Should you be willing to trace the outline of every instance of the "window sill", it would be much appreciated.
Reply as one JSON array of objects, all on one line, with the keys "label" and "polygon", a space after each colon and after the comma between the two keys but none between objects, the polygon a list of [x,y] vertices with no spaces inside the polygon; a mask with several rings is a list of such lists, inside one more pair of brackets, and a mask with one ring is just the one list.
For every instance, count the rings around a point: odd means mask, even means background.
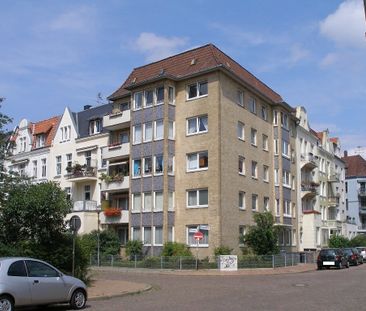
[{"label": "window sill", "polygon": [[245,138],[242,138],[238,137],[238,141],[239,140],[243,142],[245,142]]},{"label": "window sill", "polygon": [[132,176],[132,179],[137,179],[141,178],[141,176]]},{"label": "window sill", "polygon": [[208,205],[203,205],[205,206],[186,206],[187,209],[204,209],[208,208]]},{"label": "window sill", "polygon": [[207,131],[199,131],[201,132],[190,133],[186,133],[186,137],[198,135],[205,134],[209,132]]},{"label": "window sill", "polygon": [[241,211],[246,211],[246,208],[243,208],[239,207],[238,209]]},{"label": "window sill", "polygon": [[203,98],[208,97],[208,94],[206,94],[204,95],[198,96],[190,98],[187,97],[186,100],[186,102],[194,101],[194,100]]},{"label": "window sill", "polygon": [[199,245],[195,244],[190,244],[189,247],[193,247],[198,248],[196,247],[201,248],[207,248],[210,246],[207,244],[197,244]]},{"label": "window sill", "polygon": [[140,209],[139,211],[135,210],[131,210],[131,213],[134,214],[141,213]]},{"label": "window sill", "polygon": [[257,144],[253,143],[251,143],[251,147],[252,146],[257,148]]},{"label": "window sill", "polygon": [[251,179],[258,180],[258,177],[254,176],[250,176],[253,178]]},{"label": "window sill", "polygon": [[202,171],[206,171],[209,169],[207,168],[201,168],[201,169],[187,170],[186,173],[193,173]]},{"label": "window sill", "polygon": [[240,173],[237,173],[241,176],[245,176],[244,177],[246,176],[245,173],[238,172]]}]

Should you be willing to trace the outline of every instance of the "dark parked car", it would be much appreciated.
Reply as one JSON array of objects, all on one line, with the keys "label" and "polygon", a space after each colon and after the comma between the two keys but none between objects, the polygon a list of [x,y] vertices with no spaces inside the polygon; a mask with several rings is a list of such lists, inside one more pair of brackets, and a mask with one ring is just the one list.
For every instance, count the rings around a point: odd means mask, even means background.
[{"label": "dark parked car", "polygon": [[73,309],[83,309],[87,300],[87,291],[86,286],[81,280],[64,274],[49,264],[40,260],[29,258],[19,258],[0,258],[0,310],[13,311],[15,307],[21,306],[44,305],[59,303],[69,303]]},{"label": "dark parked car", "polygon": [[360,253],[362,257],[364,262],[366,261],[366,247],[356,247],[359,252]]},{"label": "dark parked car", "polygon": [[354,265],[356,266],[361,263],[363,263],[363,259],[362,257],[356,248],[344,248],[343,251],[344,253],[347,257],[348,261],[350,265]]},{"label": "dark parked car", "polygon": [[317,264],[318,270],[319,270],[325,267],[325,268],[330,269],[328,268],[334,267],[340,269],[345,267],[347,268],[349,267],[349,263],[346,256],[344,254],[341,249],[333,248],[329,248],[327,249],[322,249],[319,254],[317,258]]}]

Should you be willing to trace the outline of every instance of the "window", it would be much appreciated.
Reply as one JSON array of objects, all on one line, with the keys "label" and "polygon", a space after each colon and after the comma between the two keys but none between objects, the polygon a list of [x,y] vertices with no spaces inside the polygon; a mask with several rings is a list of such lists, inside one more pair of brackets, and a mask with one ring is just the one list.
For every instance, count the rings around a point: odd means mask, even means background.
[{"label": "window", "polygon": [[187,207],[189,208],[193,208],[208,207],[208,190],[206,189],[201,189],[199,190],[188,190],[187,193]]},{"label": "window", "polygon": [[257,211],[258,209],[258,195],[256,194],[252,194],[252,209],[253,211]]},{"label": "window", "polygon": [[174,159],[175,159],[173,155],[169,155],[168,158],[168,174],[173,175],[174,175]]},{"label": "window", "polygon": [[207,169],[208,167],[208,153],[207,151],[203,151],[203,152],[194,153],[190,154],[187,155],[187,171],[193,171]]},{"label": "window", "polygon": [[267,121],[268,119],[267,109],[266,107],[262,105],[261,110],[261,116],[263,120]]},{"label": "window", "polygon": [[72,154],[66,154],[66,166],[67,168],[71,168],[72,166]]},{"label": "window", "polygon": [[19,142],[20,147],[19,152],[25,152],[26,150],[26,137],[21,137],[19,138],[20,144]]},{"label": "window", "polygon": [[133,177],[137,177],[141,176],[141,159],[137,159],[133,160]]},{"label": "window", "polygon": [[284,216],[290,217],[292,216],[291,207],[291,202],[287,200],[284,200]]},{"label": "window", "polygon": [[287,129],[289,128],[288,115],[285,113],[281,113],[281,123],[283,128]]},{"label": "window", "polygon": [[157,192],[154,192],[154,211],[162,211],[163,209],[163,192],[161,191]]},{"label": "window", "polygon": [[155,122],[155,140],[163,139],[164,137],[164,127],[163,120],[158,120],[156,121]]},{"label": "window", "polygon": [[244,210],[245,208],[245,192],[240,191],[239,194],[239,209]]},{"label": "window", "polygon": [[154,165],[154,174],[158,175],[159,174],[163,174],[163,168],[164,170],[163,161],[163,155],[158,155],[154,157],[155,160]]},{"label": "window", "polygon": [[279,199],[276,199],[275,202],[276,212],[276,216],[280,216],[280,206]]},{"label": "window", "polygon": [[168,123],[169,127],[168,138],[174,140],[175,138],[175,122],[173,121],[169,121]]},{"label": "window", "polygon": [[170,242],[174,242],[174,226],[169,226],[168,229],[168,241]]},{"label": "window", "polygon": [[175,92],[174,87],[169,86],[168,91],[168,96],[169,104],[170,104],[174,105],[175,103]]},{"label": "window", "polygon": [[243,237],[245,236],[246,232],[246,226],[244,225],[239,225],[239,241],[240,245],[239,243],[240,246],[244,246],[244,241]]},{"label": "window", "polygon": [[160,227],[154,227],[154,245],[163,245],[163,227],[159,226]]},{"label": "window", "polygon": [[255,146],[257,145],[257,130],[256,130],[252,128],[251,129],[251,144]]},{"label": "window", "polygon": [[265,165],[263,165],[263,180],[267,182],[269,181],[269,167]]},{"label": "window", "polygon": [[152,122],[148,122],[143,125],[144,130],[143,135],[143,141],[146,142],[151,141],[152,139],[152,129],[153,127]]},{"label": "window", "polygon": [[268,151],[268,136],[263,134],[262,137],[262,144],[263,150]]},{"label": "window", "polygon": [[278,139],[274,139],[274,154],[277,155],[278,155],[279,152]]},{"label": "window", "polygon": [[279,171],[278,169],[274,169],[274,181],[275,185],[277,185],[278,187],[279,183]]},{"label": "window", "polygon": [[41,175],[42,177],[46,177],[47,173],[47,163],[46,159],[41,159],[41,170],[42,168]]},{"label": "window", "polygon": [[168,210],[170,211],[174,211],[175,207],[174,196],[175,193],[171,191],[169,191],[168,194]]},{"label": "window", "polygon": [[27,273],[25,267],[24,262],[22,259],[11,264],[8,270],[8,271],[7,275],[10,276],[23,277],[27,277]]},{"label": "window", "polygon": [[56,175],[61,175],[62,167],[62,160],[61,156],[56,156]]},{"label": "window", "polygon": [[288,158],[290,158],[290,144],[286,141],[283,140],[282,143],[283,147],[282,145],[283,148],[282,149],[282,155]]},{"label": "window", "polygon": [[187,119],[187,135],[190,135],[202,133],[207,133],[208,131],[208,119],[207,115],[203,115],[205,116],[194,117],[194,118]]},{"label": "window", "polygon": [[257,176],[257,162],[253,161],[252,161],[252,168],[251,166],[252,170],[251,169],[252,176],[253,178],[257,178],[258,174]]},{"label": "window", "polygon": [[[193,247],[200,246],[207,247],[209,244],[209,226],[206,224],[201,224],[199,225],[191,225],[187,226],[187,243],[188,245]],[[199,231],[203,233],[203,239],[199,241],[194,240],[194,234],[198,231]]]},{"label": "window", "polygon": [[156,90],[156,100],[157,100],[156,104],[162,104],[164,101],[164,87],[158,87]]},{"label": "window", "polygon": [[102,124],[100,119],[96,119],[94,120],[90,120],[89,123],[89,134],[92,135],[100,133],[102,129]]},{"label": "window", "polygon": [[242,107],[244,107],[244,95],[243,91],[240,91],[240,89],[237,93],[237,104]]},{"label": "window", "polygon": [[141,125],[135,125],[133,128],[133,143],[136,144],[142,143],[141,142],[142,136],[142,132]]},{"label": "window", "polygon": [[32,161],[33,171],[33,175],[31,175],[35,178],[39,177],[38,176],[38,164],[37,160],[33,160],[35,161]]},{"label": "window", "polygon": [[151,175],[152,171],[152,157],[145,157],[143,162],[144,164],[144,175]]},{"label": "window", "polygon": [[142,92],[136,92],[134,95],[134,109],[137,110],[142,108],[143,94]]},{"label": "window", "polygon": [[237,127],[237,135],[240,140],[245,140],[245,133],[244,124],[242,122],[238,122]]},{"label": "window", "polygon": [[143,210],[146,212],[151,212],[152,210],[152,194],[151,192],[147,192],[145,193],[144,194],[144,201]]},{"label": "window", "polygon": [[49,266],[43,263],[37,261],[27,260],[25,261],[27,268],[28,272],[28,276],[31,277],[43,278],[48,277],[59,277],[59,273],[55,270]]},{"label": "window", "polygon": [[143,227],[143,244],[146,245],[151,245],[151,240],[152,242],[151,235],[151,227]]},{"label": "window", "polygon": [[145,92],[145,107],[151,107],[153,104],[153,92],[152,90],[148,90],[146,91]]},{"label": "window", "polygon": [[238,160],[239,168],[239,174],[244,175],[245,175],[245,158],[241,156],[239,156],[239,162]]},{"label": "window", "polygon": [[141,240],[141,232],[139,227],[131,227],[131,236],[132,240]]},{"label": "window", "polygon": [[123,102],[125,103],[121,103],[119,107],[120,111],[125,111],[130,109],[130,105],[129,102]]},{"label": "window", "polygon": [[87,167],[91,167],[91,151],[86,151],[84,155],[85,159],[85,163]]},{"label": "window", "polygon": [[188,88],[188,99],[192,99],[204,96],[208,94],[208,85],[207,81],[205,82],[198,82],[194,84],[189,85]]},{"label": "window", "polygon": [[253,114],[257,114],[256,101],[253,97],[250,97],[249,100],[249,106],[250,112],[255,113]]},{"label": "window", "polygon": [[65,126],[60,128],[61,136],[61,142],[69,141],[71,137],[71,126]]},{"label": "window", "polygon": [[291,187],[290,182],[290,173],[287,171],[283,170],[283,177],[282,175],[283,179],[283,185],[287,187]]},{"label": "window", "polygon": [[269,197],[264,197],[263,205],[264,209],[264,211],[269,211]]},{"label": "window", "polygon": [[45,135],[43,134],[38,134],[40,135],[36,135],[36,148],[40,148],[45,146]]},{"label": "window", "polygon": [[71,187],[66,187],[65,186],[64,191],[66,194],[68,200],[71,200]]},{"label": "window", "polygon": [[276,127],[278,124],[278,111],[274,110],[273,113],[273,123]]},{"label": "window", "polygon": [[140,212],[141,210],[141,204],[142,206],[141,198],[141,194],[137,193],[133,194],[132,197],[133,203],[132,208],[132,212]]},{"label": "window", "polygon": [[85,185],[84,188],[84,200],[87,201],[91,200],[91,186],[89,185]]}]

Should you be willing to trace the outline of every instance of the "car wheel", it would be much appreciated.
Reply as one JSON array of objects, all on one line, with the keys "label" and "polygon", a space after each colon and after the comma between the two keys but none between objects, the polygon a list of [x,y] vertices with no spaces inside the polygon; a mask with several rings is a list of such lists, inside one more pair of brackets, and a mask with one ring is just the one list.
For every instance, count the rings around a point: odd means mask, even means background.
[{"label": "car wheel", "polygon": [[10,297],[6,295],[1,295],[0,298],[0,310],[7,311],[13,311],[14,309],[14,303],[11,297]]},{"label": "car wheel", "polygon": [[86,301],[87,300],[86,297],[85,291],[81,289],[76,289],[78,290],[75,290],[71,298],[70,303],[71,307],[76,310],[82,309],[85,307]]}]

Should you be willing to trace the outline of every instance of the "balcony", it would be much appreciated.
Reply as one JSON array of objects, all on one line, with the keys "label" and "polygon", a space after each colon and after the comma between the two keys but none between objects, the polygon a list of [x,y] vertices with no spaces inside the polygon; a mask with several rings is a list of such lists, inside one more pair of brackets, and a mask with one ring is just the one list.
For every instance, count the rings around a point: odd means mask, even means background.
[{"label": "balcony", "polygon": [[342,222],[338,220],[332,219],[330,220],[324,220],[322,221],[323,227],[334,228],[341,229],[342,227]]},{"label": "balcony", "polygon": [[108,180],[104,179],[102,182],[101,187],[101,191],[106,192],[117,192],[123,190],[128,190],[130,186],[129,180],[129,176],[123,176],[116,179]]},{"label": "balcony", "polygon": [[130,121],[130,110],[126,110],[122,111],[118,111],[114,113],[112,113],[103,117],[103,127],[109,130],[115,130],[124,128],[128,126]]},{"label": "balcony", "polygon": [[338,206],[339,204],[339,195],[335,195],[337,196],[332,196],[328,197],[327,202],[327,206],[330,207]]},{"label": "balcony", "polygon": [[75,182],[92,181],[96,181],[97,179],[97,168],[96,161],[93,161],[96,163],[90,163],[89,165],[85,164],[83,165],[76,163],[72,166],[71,167],[67,167],[67,173],[66,177],[68,181]]},{"label": "balcony", "polygon": [[121,210],[121,211],[120,215],[114,216],[106,216],[105,213],[101,213],[100,216],[100,220],[101,224],[114,224],[129,223],[129,211],[127,210]]},{"label": "balcony", "polygon": [[72,212],[86,212],[93,211],[93,212],[97,211],[97,202],[95,201],[88,200],[86,201],[74,201]]},{"label": "balcony", "polygon": [[366,196],[366,188],[359,188],[358,190],[358,194],[361,198],[362,197]]},{"label": "balcony", "polygon": [[130,144],[128,143],[122,143],[120,144],[114,144],[107,147],[103,148],[103,159],[108,160],[112,160],[116,158],[119,158],[128,156],[130,153]]},{"label": "balcony", "polygon": [[313,155],[312,153],[306,153],[300,155],[301,161],[301,169],[312,170],[317,167],[318,167],[318,157]]},{"label": "balcony", "polygon": [[338,173],[331,172],[328,176],[328,181],[331,182],[339,182],[340,180],[340,174]]},{"label": "balcony", "polygon": [[318,191],[317,188],[320,185],[312,182],[309,183],[305,182],[301,184],[301,195],[302,199],[308,199],[318,195]]}]

